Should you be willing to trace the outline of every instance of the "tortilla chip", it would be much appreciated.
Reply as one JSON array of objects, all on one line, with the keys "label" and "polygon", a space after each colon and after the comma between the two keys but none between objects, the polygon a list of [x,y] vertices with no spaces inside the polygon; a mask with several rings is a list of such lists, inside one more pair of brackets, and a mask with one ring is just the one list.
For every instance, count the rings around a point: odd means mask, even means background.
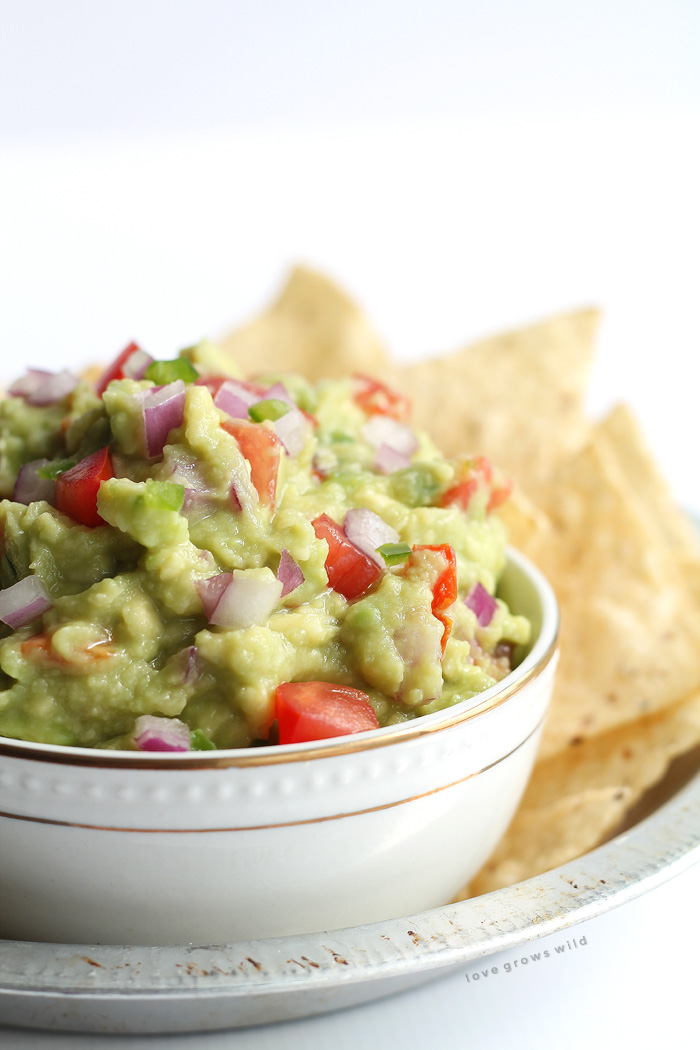
[{"label": "tortilla chip", "polygon": [[629,804],[631,791],[620,786],[598,789],[592,789],[556,800],[549,805],[535,810],[524,808],[517,815],[508,833],[485,866],[457,899],[475,896],[517,883],[552,869],[586,852],[598,844],[602,831],[613,827],[618,823]]},{"label": "tortilla chip", "polygon": [[380,375],[413,398],[415,426],[427,430],[448,457],[483,453],[515,480],[514,496],[500,510],[512,544],[535,560],[553,584],[561,607],[561,656],[553,700],[533,775],[507,835],[464,894],[473,895],[518,882],[575,858],[620,830],[622,820],[639,819],[640,807],[671,779],[667,769],[700,745],[700,553],[694,529],[677,507],[646,446],[638,424],[628,408],[619,405],[597,426],[587,418],[583,405],[599,320],[596,309],[580,310],[482,341],[457,352],[406,366],[389,362],[380,341],[350,299],[326,278],[300,267],[269,311],[223,341],[245,372],[299,371],[313,378],[363,371]]},{"label": "tortilla chip", "polygon": [[571,739],[596,735],[679,701],[700,683],[700,559],[681,561],[659,540],[655,528],[639,505],[603,431],[598,431],[587,447],[557,472],[542,499],[553,529],[548,539],[530,552],[552,583],[559,599],[561,616],[561,658],[553,700],[540,752],[547,756],[566,746]]},{"label": "tortilla chip", "polygon": [[291,372],[298,372],[313,380],[324,377],[337,378],[356,372],[383,373],[387,366],[387,355],[378,337],[364,316],[348,296],[327,278],[307,268],[301,266],[294,269],[276,302],[264,313],[242,328],[223,337],[221,347],[235,359],[245,374]]},{"label": "tortilla chip", "polygon": [[658,539],[680,555],[686,555],[695,558],[700,554],[697,531],[691,524],[686,515],[677,505],[665,480],[660,473],[645,442],[638,422],[628,405],[616,405],[598,427],[613,447],[619,464],[637,501],[641,501],[657,534]]},{"label": "tortilla chip", "polygon": [[509,498],[496,512],[504,524],[510,545],[523,552],[540,550],[545,547],[551,534],[552,526],[548,516],[533,503],[520,487],[516,485]]},{"label": "tortilla chip", "polygon": [[699,691],[672,708],[594,738],[572,742],[566,750],[549,759],[537,763],[519,809],[506,835],[482,870],[465,890],[463,896],[477,895],[541,873],[577,857],[600,843],[608,833],[616,829],[624,815],[650,787],[659,782],[667,772],[672,759],[696,746],[700,740],[700,695]]},{"label": "tortilla chip", "polygon": [[595,309],[584,309],[488,339],[455,353],[395,369],[394,382],[413,399],[415,425],[428,431],[446,455],[455,456],[473,452],[486,454],[517,481],[530,495],[551,476],[551,472],[584,444],[590,428],[581,408],[592,362],[599,315]]}]

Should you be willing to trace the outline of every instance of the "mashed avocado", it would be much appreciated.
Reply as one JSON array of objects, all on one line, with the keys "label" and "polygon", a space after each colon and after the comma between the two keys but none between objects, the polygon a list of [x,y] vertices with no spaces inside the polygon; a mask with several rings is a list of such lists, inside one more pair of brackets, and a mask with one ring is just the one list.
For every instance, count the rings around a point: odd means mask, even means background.
[{"label": "mashed avocado", "polygon": [[[287,714],[279,706],[296,682],[303,703],[328,696],[330,705],[311,739],[369,727],[366,723],[334,721],[334,705],[359,696],[382,727],[402,722],[470,698],[509,673],[514,646],[529,641],[529,624],[494,596],[504,564],[504,531],[494,510],[508,494],[508,485],[483,456],[446,461],[426,436],[411,429],[405,399],[374,380],[361,376],[312,384],[297,375],[272,375],[244,381],[205,343],[168,362],[154,362],[132,344],[96,383],[30,371],[0,404],[0,734],[10,738],[85,747],[144,748],[143,725],[177,726],[190,738],[184,746],[225,748],[286,741]],[[163,736],[152,747],[170,748]]]}]

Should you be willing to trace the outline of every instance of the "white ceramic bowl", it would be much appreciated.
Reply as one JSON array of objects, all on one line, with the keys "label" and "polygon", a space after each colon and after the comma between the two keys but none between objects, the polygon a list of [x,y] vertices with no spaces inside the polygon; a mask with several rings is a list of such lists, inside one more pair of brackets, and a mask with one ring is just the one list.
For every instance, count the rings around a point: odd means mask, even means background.
[{"label": "white ceramic bowl", "polygon": [[173,755],[89,750],[0,740],[0,937],[12,939],[97,944],[208,944],[332,929],[400,916],[445,904],[482,864],[506,828],[529,777],[553,683],[558,617],[554,594],[540,572],[512,550],[499,592],[514,610],[532,618],[535,641],[517,668],[499,684],[469,701],[412,722],[319,743]]}]

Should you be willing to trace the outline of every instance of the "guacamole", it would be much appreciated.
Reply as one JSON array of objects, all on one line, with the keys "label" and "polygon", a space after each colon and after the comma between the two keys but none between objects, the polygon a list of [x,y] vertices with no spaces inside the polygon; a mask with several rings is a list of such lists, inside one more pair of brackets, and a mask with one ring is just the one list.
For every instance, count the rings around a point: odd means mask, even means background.
[{"label": "guacamole", "polygon": [[244,380],[214,347],[204,342],[169,361],[155,361],[132,343],[93,384],[65,373],[27,372],[0,405],[0,736],[52,744],[146,750],[230,748],[324,738],[403,722],[471,698],[510,672],[514,646],[528,642],[530,625],[494,595],[505,560],[505,532],[495,510],[508,494],[508,482],[481,455],[446,461],[427,437],[411,428],[407,399],[376,380],[362,375],[312,384],[298,375],[266,375]]}]

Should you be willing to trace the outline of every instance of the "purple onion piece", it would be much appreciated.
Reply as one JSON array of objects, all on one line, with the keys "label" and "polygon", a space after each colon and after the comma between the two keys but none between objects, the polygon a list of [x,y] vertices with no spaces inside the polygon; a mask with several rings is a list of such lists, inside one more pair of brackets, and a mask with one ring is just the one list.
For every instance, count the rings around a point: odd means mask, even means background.
[{"label": "purple onion piece", "polygon": [[162,454],[170,432],[182,424],[185,400],[185,384],[183,380],[178,380],[140,395],[143,415],[146,444],[146,453],[149,458],[155,458]]},{"label": "purple onion piece", "polygon": [[38,390],[42,383],[51,377],[53,373],[44,370],[28,369],[24,376],[14,382],[7,391],[10,396],[26,398],[37,390]]},{"label": "purple onion piece", "polygon": [[15,484],[12,497],[13,501],[27,505],[38,500],[43,500],[49,503],[53,503],[55,488],[55,481],[40,477],[38,471],[49,464],[49,459],[39,459],[23,465],[20,469]]},{"label": "purple onion piece", "polygon": [[377,448],[374,465],[377,471],[384,474],[390,474],[397,470],[404,469],[410,465],[410,458],[405,454],[395,449],[388,445],[382,444]]},{"label": "purple onion piece", "polygon": [[282,583],[274,578],[263,578],[247,576],[242,573],[223,573],[204,581],[197,581],[195,585],[200,596],[206,616],[210,623],[233,629],[241,629],[264,623],[277,605],[282,593]]},{"label": "purple onion piece", "polygon": [[412,428],[388,416],[374,415],[361,429],[362,436],[377,450],[385,446],[407,457],[412,456],[419,447],[419,442]]},{"label": "purple onion piece", "polygon": [[184,485],[187,490],[209,494],[209,488],[199,469],[198,465],[190,458],[179,454],[176,447],[170,447],[165,450],[163,461],[163,468],[169,472],[170,480]]},{"label": "purple onion piece", "polygon": [[143,715],[136,719],[133,735],[133,739],[138,749],[144,751],[175,752],[184,752],[190,750],[190,731],[188,726],[178,719],[147,715]]},{"label": "purple onion piece", "polygon": [[235,481],[231,484],[229,500],[232,509],[237,513],[242,511],[243,506],[239,492]]},{"label": "purple onion piece", "polygon": [[53,602],[41,580],[34,575],[30,575],[0,592],[0,619],[8,626],[14,630],[27,625],[37,618],[53,606]]},{"label": "purple onion piece", "polygon": [[496,600],[483,586],[480,582],[476,582],[472,587],[464,600],[465,603],[476,616],[480,626],[485,627],[489,625],[498,606]]},{"label": "purple onion piece", "polygon": [[275,433],[289,456],[298,455],[304,448],[308,423],[302,413],[294,408],[278,419],[273,424]]},{"label": "purple onion piece", "polygon": [[221,573],[204,580],[199,580],[195,581],[195,587],[202,603],[205,615],[208,621],[212,623],[212,617],[215,613],[216,608],[222,595],[231,583],[233,577],[231,573]]},{"label": "purple onion piece", "polygon": [[348,539],[384,569],[385,563],[381,555],[377,553],[377,548],[386,543],[397,543],[400,538],[398,532],[385,522],[379,515],[367,508],[353,508],[347,512],[343,523],[343,527]]},{"label": "purple onion piece", "polygon": [[41,370],[29,369],[24,377],[12,384],[8,391],[11,396],[19,396],[24,397],[28,404],[35,406],[46,406],[59,402],[72,392],[79,382],[78,377],[66,370],[56,373]]},{"label": "purple onion piece", "polygon": [[248,408],[253,404],[260,400],[259,395],[249,390],[242,384],[234,380],[227,380],[220,387],[214,399],[215,406],[235,419],[240,418],[249,419]]},{"label": "purple onion piece", "polygon": [[267,399],[275,399],[283,401],[295,409],[297,408],[296,402],[294,401],[285,385],[281,382],[277,382],[266,391],[264,400]]},{"label": "purple onion piece", "polygon": [[201,668],[199,656],[196,646],[190,646],[186,651],[185,667],[183,679],[185,684],[191,684],[199,679],[201,672]]},{"label": "purple onion piece", "polygon": [[287,549],[283,549],[280,556],[280,561],[277,574],[277,578],[282,584],[281,598],[285,596],[294,590],[304,582],[304,577],[303,572],[291,555]]},{"label": "purple onion piece", "polygon": [[141,349],[136,349],[128,358],[122,367],[122,371],[125,377],[135,380],[142,379],[149,366],[154,360],[151,356]]}]

